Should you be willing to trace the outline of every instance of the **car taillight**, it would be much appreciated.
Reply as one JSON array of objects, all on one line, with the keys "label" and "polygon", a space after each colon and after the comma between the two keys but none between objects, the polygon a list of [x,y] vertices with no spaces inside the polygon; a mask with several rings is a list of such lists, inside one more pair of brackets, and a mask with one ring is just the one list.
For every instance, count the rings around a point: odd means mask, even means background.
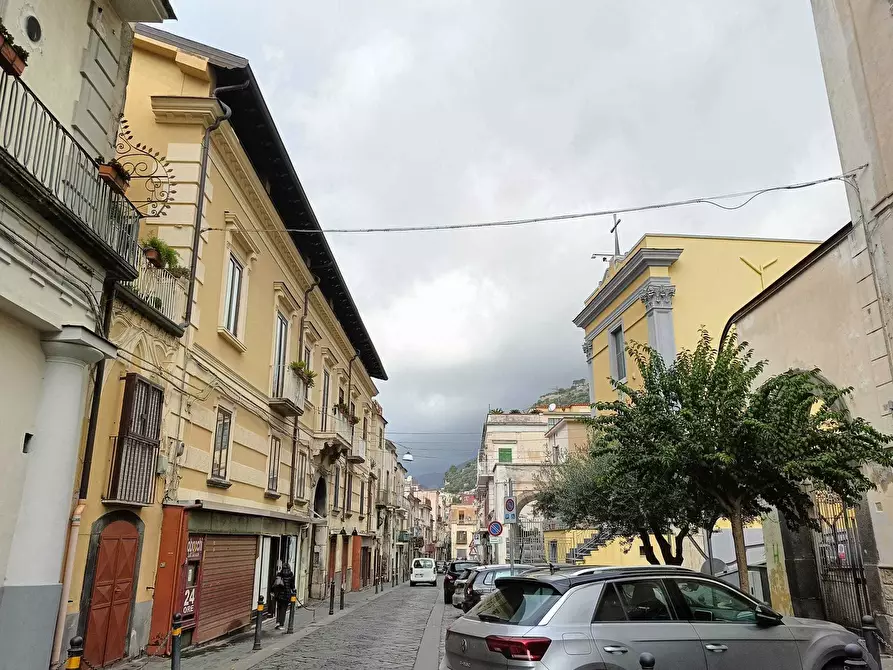
[{"label": "car taillight", "polygon": [[449,581],[450,582],[455,581],[455,576],[448,573],[445,576],[445,581]]},{"label": "car taillight", "polygon": [[551,643],[551,639],[538,637],[534,638],[495,636],[487,636],[486,641],[489,650],[502,654],[506,659],[518,660],[541,661]]}]

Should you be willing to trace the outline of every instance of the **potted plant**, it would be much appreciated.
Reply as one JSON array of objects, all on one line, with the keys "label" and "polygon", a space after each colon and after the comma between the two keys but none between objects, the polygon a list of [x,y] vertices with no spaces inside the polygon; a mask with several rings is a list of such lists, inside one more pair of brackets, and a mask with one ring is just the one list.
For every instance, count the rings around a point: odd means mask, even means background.
[{"label": "potted plant", "polygon": [[20,46],[15,44],[12,36],[8,31],[0,19],[0,67],[9,74],[18,78],[23,73],[28,59],[29,53]]},{"label": "potted plant", "polygon": [[121,164],[116,159],[112,159],[104,163],[100,157],[97,161],[99,164],[99,173],[101,178],[111,187],[119,193],[123,195],[129,186],[131,176]]},{"label": "potted plant", "polygon": [[170,274],[176,278],[188,278],[190,274],[190,268],[177,265],[173,267],[169,266],[168,265],[167,269]]},{"label": "potted plant", "polygon": [[360,420],[358,416],[354,415],[350,415],[348,418],[349,423],[352,425],[356,425],[358,424]]},{"label": "potted plant", "polygon": [[291,370],[303,381],[307,388],[310,388],[314,386],[314,381],[316,376],[316,372],[308,368],[304,360],[299,361],[294,361],[290,363]]},{"label": "potted plant", "polygon": [[143,242],[144,255],[151,264],[158,268],[170,267],[175,268],[179,268],[179,253],[156,236],[154,236]]},{"label": "potted plant", "polygon": [[151,304],[155,309],[160,311],[163,304],[163,302],[161,298],[157,296],[153,296],[151,300]]}]

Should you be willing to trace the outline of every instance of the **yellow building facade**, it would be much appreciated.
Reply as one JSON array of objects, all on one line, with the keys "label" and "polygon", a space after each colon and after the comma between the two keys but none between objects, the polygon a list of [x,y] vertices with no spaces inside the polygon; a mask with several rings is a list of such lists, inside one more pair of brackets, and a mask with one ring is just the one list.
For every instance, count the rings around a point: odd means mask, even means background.
[{"label": "yellow building facade", "polygon": [[[696,346],[701,326],[717,339],[726,321],[736,310],[783,274],[818,245],[812,241],[646,234],[624,255],[611,261],[602,280],[573,322],[584,331],[583,349],[589,368],[590,396],[592,402],[613,400],[618,396],[610,380],[622,380],[634,386],[641,383],[639,372],[624,347],[632,342],[648,344],[670,363],[679,350]],[[618,541],[601,542],[596,530],[565,530],[554,528],[545,533],[546,552],[562,561],[571,558],[590,565],[632,565],[646,563],[640,542],[634,542],[625,552]],[[685,565],[698,569],[705,559],[691,541],[684,546]]]},{"label": "yellow building facade", "polygon": [[139,279],[119,287],[110,336],[120,354],[106,369],[94,444],[91,484],[74,547],[65,637],[82,634],[94,666],[142,652],[165,653],[172,613],[183,613],[185,643],[198,644],[243,628],[259,596],[270,600],[272,582],[283,563],[294,569],[298,600],[325,596],[332,587],[356,590],[390,577],[395,548],[378,527],[397,489],[396,455],[384,446],[385,421],[373,379],[386,379],[384,369],[323,234],[289,235],[288,228],[319,228],[246,59],[143,26],[137,26],[125,115],[131,142],[155,147],[165,158],[167,177],[157,182],[133,180],[131,198],[159,198],[158,188],[170,190],[162,205],[143,221],[140,239],[158,238],[176,251],[183,270],[143,265]]}]

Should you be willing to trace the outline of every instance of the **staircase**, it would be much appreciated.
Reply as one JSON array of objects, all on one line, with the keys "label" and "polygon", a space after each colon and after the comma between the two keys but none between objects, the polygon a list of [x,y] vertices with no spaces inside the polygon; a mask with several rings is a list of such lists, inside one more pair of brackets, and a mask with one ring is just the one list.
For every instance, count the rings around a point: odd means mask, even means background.
[{"label": "staircase", "polygon": [[602,528],[597,530],[594,534],[585,538],[566,554],[566,563],[572,563],[581,562],[595,551],[605,546],[610,542],[615,539],[614,535]]}]

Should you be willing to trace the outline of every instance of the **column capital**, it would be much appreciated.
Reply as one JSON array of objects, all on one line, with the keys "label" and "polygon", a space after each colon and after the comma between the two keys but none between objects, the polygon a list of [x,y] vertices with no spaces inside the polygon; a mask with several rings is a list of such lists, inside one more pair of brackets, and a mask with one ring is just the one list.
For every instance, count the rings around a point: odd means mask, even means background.
[{"label": "column capital", "polygon": [[676,291],[676,287],[671,284],[663,284],[651,283],[643,288],[640,298],[648,311],[655,309],[672,309],[672,299]]},{"label": "column capital", "polygon": [[117,349],[111,342],[82,326],[63,326],[60,332],[42,334],[41,346],[47,358],[62,358],[80,361],[88,365],[95,363],[104,358],[114,358],[117,354]]},{"label": "column capital", "polygon": [[586,358],[588,362],[592,357],[593,350],[593,346],[592,341],[588,340],[584,340],[582,347],[583,352]]}]

